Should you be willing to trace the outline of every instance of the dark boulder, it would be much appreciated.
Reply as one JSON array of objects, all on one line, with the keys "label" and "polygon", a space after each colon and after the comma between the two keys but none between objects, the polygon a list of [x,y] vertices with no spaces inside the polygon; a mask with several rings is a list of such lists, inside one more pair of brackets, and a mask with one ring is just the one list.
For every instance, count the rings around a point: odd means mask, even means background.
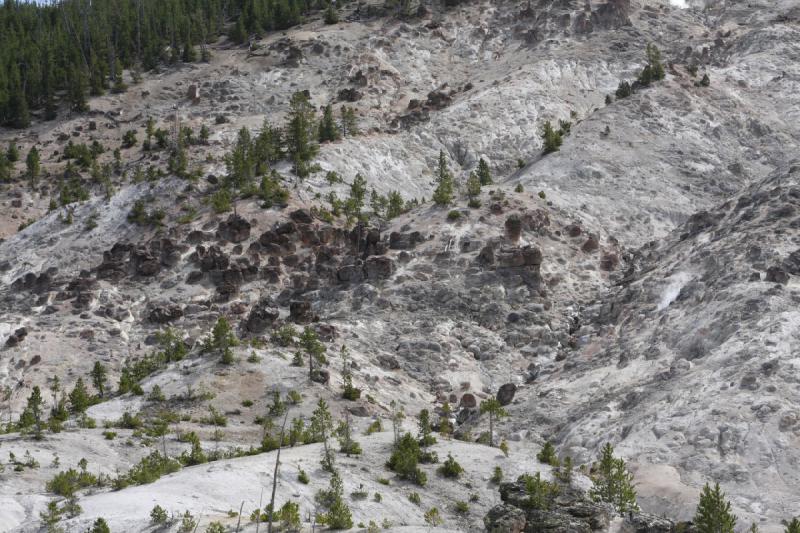
[{"label": "dark boulder", "polygon": [[311,381],[325,385],[329,384],[330,378],[330,371],[323,369],[315,369],[311,374]]},{"label": "dark boulder", "polygon": [[510,383],[506,383],[499,388],[496,397],[499,403],[503,406],[509,405],[513,401],[517,388],[516,384]]},{"label": "dark boulder", "polygon": [[251,228],[251,224],[242,217],[237,214],[231,214],[226,221],[220,222],[218,229],[218,235],[222,238],[230,242],[237,243],[247,240],[250,236]]},{"label": "dark boulder", "polygon": [[372,280],[380,280],[390,278],[394,271],[394,263],[392,259],[384,256],[374,256],[368,258],[365,264],[365,270],[367,279]]},{"label": "dark boulder", "polygon": [[356,102],[360,100],[363,96],[361,92],[354,88],[345,88],[338,91],[337,96],[337,100],[341,102]]},{"label": "dark boulder", "polygon": [[569,237],[573,238],[577,237],[581,235],[582,231],[581,227],[577,224],[571,224],[565,227],[565,232]]},{"label": "dark boulder", "polygon": [[252,333],[262,333],[272,326],[279,316],[279,312],[277,308],[273,307],[273,302],[269,299],[263,299],[254,305],[249,314],[245,323],[245,328]]},{"label": "dark boulder", "polygon": [[300,324],[307,324],[316,321],[316,317],[313,312],[311,302],[295,300],[290,302],[289,306],[290,308],[290,320],[295,323]]},{"label": "dark boulder", "polygon": [[392,232],[389,236],[389,248],[395,250],[402,250],[414,248],[419,243],[424,242],[424,239],[419,231],[415,231],[408,233]]},{"label": "dark boulder", "polygon": [[598,239],[594,236],[590,236],[584,243],[581,248],[583,252],[588,253],[594,252],[599,248],[599,244]]},{"label": "dark boulder", "polygon": [[525,527],[527,521],[525,512],[522,509],[509,505],[502,504],[492,507],[484,518],[484,523],[487,533],[524,533]]},{"label": "dark boulder", "polygon": [[137,246],[130,251],[130,259],[134,267],[136,274],[147,277],[155,275],[159,272],[161,267],[160,260],[154,256],[150,251],[143,246]]},{"label": "dark boulder", "polygon": [[600,261],[600,266],[601,270],[608,271],[612,271],[616,269],[619,265],[619,257],[616,253],[611,252],[603,254],[603,255]]},{"label": "dark boulder", "polygon": [[466,393],[462,395],[459,403],[459,407],[466,409],[476,409],[478,404],[477,400],[473,394],[469,393]]},{"label": "dark boulder", "polygon": [[148,321],[158,324],[165,324],[181,318],[183,315],[183,310],[179,305],[173,304],[160,304],[152,307],[148,315]]},{"label": "dark boulder", "polygon": [[520,239],[522,230],[522,222],[518,214],[512,214],[506,219],[505,224],[505,232],[506,238],[512,242],[516,242]]},{"label": "dark boulder", "polygon": [[14,347],[20,344],[24,340],[28,333],[27,328],[22,327],[15,330],[14,333],[9,336],[5,343],[5,347]]},{"label": "dark boulder", "polygon": [[313,222],[313,218],[310,212],[306,209],[299,209],[290,213],[290,217],[294,222],[305,224],[309,224]]},{"label": "dark boulder", "polygon": [[789,274],[784,270],[778,267],[775,266],[767,268],[766,272],[765,281],[784,285],[788,284],[789,278]]}]

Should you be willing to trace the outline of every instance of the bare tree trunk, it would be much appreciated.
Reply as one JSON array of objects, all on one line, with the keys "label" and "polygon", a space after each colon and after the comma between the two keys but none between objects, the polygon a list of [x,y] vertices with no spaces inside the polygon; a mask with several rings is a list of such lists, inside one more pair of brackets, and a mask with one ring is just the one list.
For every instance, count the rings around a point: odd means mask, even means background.
[{"label": "bare tree trunk", "polygon": [[[243,500],[240,506],[240,509],[238,517],[236,529],[236,533],[238,533],[240,528],[241,519],[244,502]],[[260,514],[260,509],[259,512]]]},{"label": "bare tree trunk", "polygon": [[277,483],[280,461],[280,457],[286,422],[288,418],[288,408],[284,416],[279,439],[279,447],[277,453],[274,470],[272,491],[270,505],[268,529],[268,533],[272,533],[272,529]]},{"label": "bare tree trunk", "polygon": [[493,415],[490,411],[489,415],[490,423],[490,447],[494,447],[493,434]]},{"label": "bare tree trunk", "polygon": [[262,486],[261,494],[259,500],[259,505],[257,511],[256,526],[256,533],[259,533],[260,523],[261,509],[263,497],[263,488]]}]

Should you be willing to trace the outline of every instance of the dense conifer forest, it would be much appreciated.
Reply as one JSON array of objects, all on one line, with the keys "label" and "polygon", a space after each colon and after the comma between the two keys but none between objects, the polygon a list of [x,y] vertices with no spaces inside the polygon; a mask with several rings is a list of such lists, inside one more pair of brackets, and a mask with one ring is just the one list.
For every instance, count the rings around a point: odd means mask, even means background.
[{"label": "dense conifer forest", "polygon": [[65,0],[50,4],[39,4],[6,0],[0,10],[0,124],[16,128],[28,127],[32,114],[47,120],[53,120],[60,110],[84,111],[87,107],[87,96],[126,90],[126,81],[122,75],[123,70],[129,70],[133,78],[162,64],[208,60],[207,44],[226,32],[235,43],[245,43],[251,35],[293,27],[311,10],[327,8],[322,0]]}]

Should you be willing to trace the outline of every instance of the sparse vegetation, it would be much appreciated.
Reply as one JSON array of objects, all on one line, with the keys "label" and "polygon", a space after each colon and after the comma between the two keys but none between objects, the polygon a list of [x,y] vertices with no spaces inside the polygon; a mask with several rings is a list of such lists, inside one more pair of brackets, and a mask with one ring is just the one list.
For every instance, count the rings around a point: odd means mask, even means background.
[{"label": "sparse vegetation", "polygon": [[633,475],[629,472],[623,459],[614,457],[612,444],[608,443],[603,448],[600,461],[594,465],[592,475],[593,486],[589,495],[596,501],[600,501],[612,504],[620,513],[632,510],[639,510],[636,501],[636,492],[633,485]]},{"label": "sparse vegetation", "polygon": [[543,510],[548,510],[552,504],[553,500],[559,492],[557,484],[542,479],[541,474],[538,472],[533,476],[526,474],[522,475],[518,480],[524,483],[527,496],[525,505],[528,509]]}]

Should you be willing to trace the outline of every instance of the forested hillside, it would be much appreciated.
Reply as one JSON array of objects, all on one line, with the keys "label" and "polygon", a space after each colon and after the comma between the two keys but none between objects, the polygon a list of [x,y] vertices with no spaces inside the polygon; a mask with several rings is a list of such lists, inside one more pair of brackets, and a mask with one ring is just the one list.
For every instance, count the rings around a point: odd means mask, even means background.
[{"label": "forested hillside", "polygon": [[56,118],[61,107],[80,112],[87,108],[87,96],[96,96],[108,91],[125,91],[126,85],[122,70],[130,69],[134,78],[162,64],[208,60],[207,43],[215,39],[230,26],[230,38],[238,44],[252,36],[293,26],[314,9],[326,8],[325,0],[175,0],[155,1],[133,0],[69,0],[44,5],[6,0],[0,12],[0,124],[17,128],[28,127],[33,115],[40,114],[45,121]]}]

